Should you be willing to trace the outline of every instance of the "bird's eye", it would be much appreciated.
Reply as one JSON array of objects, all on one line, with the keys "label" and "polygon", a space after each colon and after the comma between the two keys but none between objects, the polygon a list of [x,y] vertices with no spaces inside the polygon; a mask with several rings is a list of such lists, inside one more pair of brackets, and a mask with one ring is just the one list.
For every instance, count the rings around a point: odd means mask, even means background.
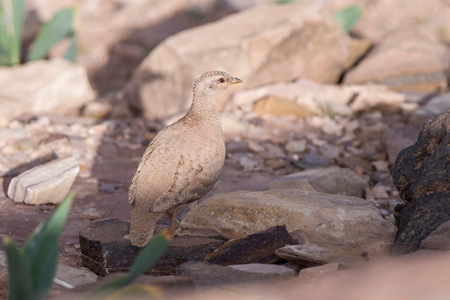
[{"label": "bird's eye", "polygon": [[219,81],[221,83],[223,83],[225,80],[222,78],[220,78]]}]

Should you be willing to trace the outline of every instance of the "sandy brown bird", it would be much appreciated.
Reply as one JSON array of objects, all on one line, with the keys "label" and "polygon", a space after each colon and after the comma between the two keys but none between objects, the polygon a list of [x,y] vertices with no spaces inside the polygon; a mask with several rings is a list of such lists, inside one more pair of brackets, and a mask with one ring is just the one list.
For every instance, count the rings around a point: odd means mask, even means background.
[{"label": "sandy brown bird", "polygon": [[146,245],[152,236],[157,221],[163,214],[168,214],[172,220],[171,230],[175,231],[177,224],[176,216],[178,212],[184,205],[199,199],[211,190],[216,182],[224,164],[225,154],[225,144],[221,124],[220,116],[216,108],[216,95],[231,84],[242,83],[240,79],[233,77],[222,71],[212,71],[204,74],[195,80],[193,84],[193,102],[187,114],[175,123],[165,128],[157,134],[148,147],[142,157],[132,180],[129,193],[129,202],[131,206],[131,229],[129,237],[133,245],[141,247]]}]

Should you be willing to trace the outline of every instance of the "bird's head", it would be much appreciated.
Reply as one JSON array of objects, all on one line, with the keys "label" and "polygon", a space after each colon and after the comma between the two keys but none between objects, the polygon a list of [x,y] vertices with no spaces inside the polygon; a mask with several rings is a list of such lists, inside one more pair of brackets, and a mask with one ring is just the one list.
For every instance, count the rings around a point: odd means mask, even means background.
[{"label": "bird's head", "polygon": [[231,76],[225,72],[221,71],[212,71],[205,73],[199,77],[194,81],[193,86],[194,93],[213,93],[215,94],[220,91],[228,87],[229,85],[243,82],[241,79]]}]

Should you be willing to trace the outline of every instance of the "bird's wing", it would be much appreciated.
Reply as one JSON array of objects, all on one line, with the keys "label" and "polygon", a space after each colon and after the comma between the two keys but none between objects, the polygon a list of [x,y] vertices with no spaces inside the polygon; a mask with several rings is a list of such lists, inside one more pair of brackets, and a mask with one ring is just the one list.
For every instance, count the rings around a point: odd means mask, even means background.
[{"label": "bird's wing", "polygon": [[141,158],[132,180],[129,190],[129,194],[128,201],[132,206],[134,202],[135,202],[137,190],[137,186],[139,175],[141,171],[145,164],[144,160],[148,160],[154,150],[157,146],[158,142],[156,138],[149,145]]},{"label": "bird's wing", "polygon": [[213,186],[217,179],[217,176],[205,173],[203,166],[194,162],[185,156],[181,154],[173,182],[169,189],[158,197],[158,199],[153,203],[149,209],[152,212],[164,212],[174,207],[197,200],[206,194]]}]

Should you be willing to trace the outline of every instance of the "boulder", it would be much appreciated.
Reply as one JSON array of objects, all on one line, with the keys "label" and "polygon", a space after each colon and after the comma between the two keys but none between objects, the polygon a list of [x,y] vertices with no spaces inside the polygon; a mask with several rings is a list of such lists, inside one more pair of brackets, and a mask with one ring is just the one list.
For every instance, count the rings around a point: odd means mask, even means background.
[{"label": "boulder", "polygon": [[448,72],[450,65],[450,52],[445,45],[418,31],[413,29],[406,29],[392,32],[381,39],[366,57],[353,69],[346,73],[344,80],[344,84],[365,84],[369,83],[387,85],[393,90],[436,91],[447,87],[447,83],[446,72]]},{"label": "boulder", "polygon": [[291,189],[271,190],[261,192],[239,191],[228,193],[216,194],[204,201],[186,215],[182,223],[182,227],[188,227],[211,228],[231,239],[238,238],[279,225],[285,225],[289,232],[301,230],[308,239],[317,242],[341,244],[345,243],[352,247],[365,250],[369,253],[381,253],[387,251],[393,242],[396,230],[393,224],[384,220],[378,210],[364,199],[339,195],[335,195]]},{"label": "boulder", "polygon": [[269,184],[269,189],[280,189],[303,188],[306,180],[316,191],[324,193],[345,195],[357,197],[363,197],[365,192],[366,187],[368,187],[368,181],[350,169],[333,166],[334,167],[316,168],[310,169],[296,173],[287,175],[273,180]]},{"label": "boulder", "polygon": [[450,152],[450,109],[448,111],[431,121],[425,123],[419,135],[417,142],[401,151],[396,160],[393,170],[393,179],[404,202],[396,206],[395,213],[396,223],[398,230],[393,250],[395,254],[411,252],[419,249],[421,243],[428,235],[445,222],[450,220],[450,182],[449,178]]},{"label": "boulder", "polygon": [[[190,104],[192,80],[206,71],[220,69],[243,79],[246,88],[279,81],[288,81],[303,77],[310,78],[319,82],[337,82],[345,68],[349,65],[348,61],[351,51],[351,39],[330,15],[322,12],[323,4],[304,2],[297,2],[283,5],[263,5],[248,9],[224,18],[216,22],[201,26],[173,35],[157,46],[141,64],[124,90],[124,98],[134,107],[141,110],[148,118],[166,118],[187,110]],[[234,89],[221,94],[219,105],[220,107]]]},{"label": "boulder", "polygon": [[24,114],[40,114],[44,113],[77,115],[81,107],[94,99],[95,95],[88,81],[86,70],[81,66],[62,59],[55,59],[48,61],[40,60],[13,67],[0,67],[0,108],[0,117],[9,120]]}]

